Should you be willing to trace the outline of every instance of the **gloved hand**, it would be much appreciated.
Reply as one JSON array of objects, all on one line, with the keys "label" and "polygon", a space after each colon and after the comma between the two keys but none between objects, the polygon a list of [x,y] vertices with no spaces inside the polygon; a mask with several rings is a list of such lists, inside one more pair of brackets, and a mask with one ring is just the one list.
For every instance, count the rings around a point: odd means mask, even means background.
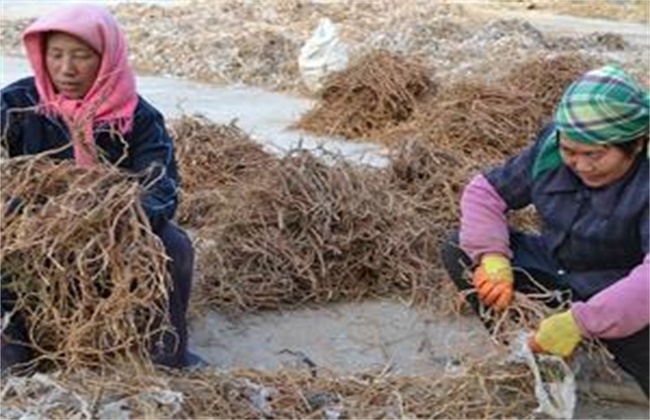
[{"label": "gloved hand", "polygon": [[511,265],[509,259],[500,254],[493,253],[482,256],[479,267],[474,270],[473,277],[473,284],[477,291],[480,299],[486,306],[490,306],[494,305],[494,309],[501,310],[506,308],[512,300],[514,295],[514,277]]},{"label": "gloved hand", "polygon": [[529,340],[529,346],[533,352],[539,353],[540,352],[549,353],[565,357],[570,356],[581,340],[581,334],[578,326],[570,310],[569,310],[550,316],[542,321],[538,330]]}]

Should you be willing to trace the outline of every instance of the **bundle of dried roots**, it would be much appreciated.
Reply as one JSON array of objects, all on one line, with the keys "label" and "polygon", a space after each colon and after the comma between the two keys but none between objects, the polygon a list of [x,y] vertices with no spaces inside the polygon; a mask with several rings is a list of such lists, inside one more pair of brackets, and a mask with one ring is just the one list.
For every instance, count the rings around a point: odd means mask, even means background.
[{"label": "bundle of dried roots", "polygon": [[[2,194],[1,249],[3,309],[8,336],[2,338],[26,340],[42,359],[69,366],[100,364],[108,358],[142,358],[152,333],[165,327],[166,302],[168,279],[165,254],[161,242],[151,231],[147,218],[138,202],[143,190],[136,180],[112,167],[100,166],[84,169],[40,155],[3,160],[0,167],[3,183]],[[26,327],[27,336],[17,338],[8,333],[21,323]]]}]

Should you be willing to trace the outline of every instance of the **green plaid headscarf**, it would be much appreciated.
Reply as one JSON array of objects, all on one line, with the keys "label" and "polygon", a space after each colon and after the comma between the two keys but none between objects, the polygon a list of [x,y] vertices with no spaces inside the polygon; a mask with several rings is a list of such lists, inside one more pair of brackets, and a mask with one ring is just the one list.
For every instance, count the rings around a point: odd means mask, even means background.
[{"label": "green plaid headscarf", "polygon": [[542,147],[533,168],[533,178],[542,173],[560,166],[562,162],[559,152],[557,131],[574,141],[590,144],[612,144],[628,142],[647,134],[649,125],[649,93],[639,85],[618,66],[609,65],[587,72],[570,86],[564,93],[556,109],[554,120],[556,128],[543,142]]}]

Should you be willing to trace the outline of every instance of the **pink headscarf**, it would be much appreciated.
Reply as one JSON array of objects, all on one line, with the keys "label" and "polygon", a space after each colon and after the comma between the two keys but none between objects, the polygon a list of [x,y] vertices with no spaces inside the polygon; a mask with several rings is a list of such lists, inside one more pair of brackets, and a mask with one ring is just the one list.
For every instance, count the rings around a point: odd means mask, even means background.
[{"label": "pink headscarf", "polygon": [[[97,5],[69,5],[37,20],[28,27],[23,34],[23,40],[29,60],[34,72],[36,87],[40,97],[39,111],[47,115],[60,115],[68,126],[72,138],[75,159],[78,165],[85,167],[91,166],[98,160],[92,128],[101,123],[108,123],[124,135],[132,129],[134,111],[138,103],[138,99],[134,74],[128,63],[126,39],[116,20],[105,8]],[[63,32],[74,36],[85,42],[101,55],[101,62],[95,82],[83,99],[68,99],[57,93],[46,69],[44,54],[46,35],[52,31]]]}]

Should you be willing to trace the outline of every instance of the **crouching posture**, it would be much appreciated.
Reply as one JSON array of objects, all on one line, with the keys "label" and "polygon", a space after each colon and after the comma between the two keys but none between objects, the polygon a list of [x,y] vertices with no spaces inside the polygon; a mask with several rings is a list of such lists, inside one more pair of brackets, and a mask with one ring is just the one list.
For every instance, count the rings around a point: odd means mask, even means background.
[{"label": "crouching posture", "polygon": [[[586,73],[567,89],[556,109],[553,122],[541,130],[534,144],[500,166],[474,177],[464,191],[461,200],[460,232],[452,235],[443,248],[443,260],[451,278],[462,291],[474,287],[477,293],[467,299],[477,311],[481,304],[503,310],[511,303],[515,289],[524,293],[535,291],[535,287],[528,277],[512,267],[521,268],[550,290],[569,290],[573,300],[570,309],[544,319],[530,340],[531,349],[569,357],[583,338],[599,338],[613,354],[617,363],[635,378],[647,396],[649,372],[648,329],[650,314],[648,238],[649,234],[648,119],[648,92],[635,83],[621,68],[606,66]],[[543,223],[541,236],[525,234],[507,227],[506,217],[507,211],[521,209],[532,203]],[[464,267],[473,267],[473,285],[463,279]]]},{"label": "crouching posture", "polygon": [[[1,127],[3,135],[3,147],[10,157],[36,154],[54,149],[53,159],[73,159],[79,167],[89,167],[100,162],[112,164],[138,175],[147,187],[141,201],[154,233],[161,239],[169,259],[168,268],[173,285],[169,295],[170,318],[174,333],[162,338],[163,346],[151,354],[154,363],[172,367],[184,367],[196,359],[187,350],[187,335],[186,316],[192,282],[194,255],[192,244],[187,235],[171,221],[177,205],[177,177],[172,140],[166,131],[162,115],[137,94],[134,74],[127,60],[126,39],[114,18],[102,7],[73,5],[37,20],[24,31],[23,41],[34,75],[8,85],[1,92]],[[1,352],[3,370],[17,363],[28,361],[35,356],[27,346],[15,343],[27,341],[25,326],[16,320],[4,329]],[[2,294],[2,314],[12,309],[8,294]]]}]

